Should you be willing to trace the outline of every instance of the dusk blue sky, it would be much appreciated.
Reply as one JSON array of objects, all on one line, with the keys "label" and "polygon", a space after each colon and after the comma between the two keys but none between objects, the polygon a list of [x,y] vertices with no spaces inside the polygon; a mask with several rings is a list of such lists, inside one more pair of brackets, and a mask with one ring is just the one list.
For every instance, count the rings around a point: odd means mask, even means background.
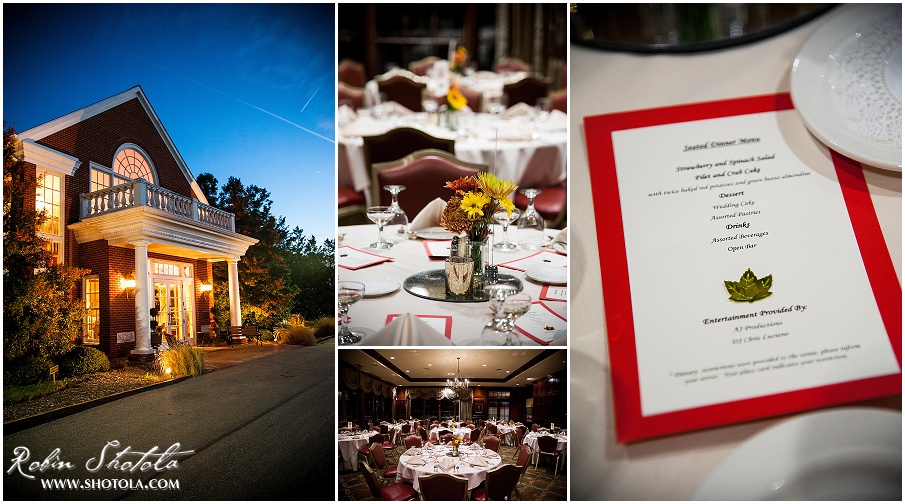
[{"label": "dusk blue sky", "polygon": [[289,228],[297,226],[320,241],[334,237],[334,113],[334,5],[255,4],[137,5],[93,4],[4,4],[4,31],[3,120],[20,132],[140,85],[194,176],[211,172],[222,186],[231,175],[240,178],[243,184],[264,187],[271,193],[273,214],[285,216]]}]

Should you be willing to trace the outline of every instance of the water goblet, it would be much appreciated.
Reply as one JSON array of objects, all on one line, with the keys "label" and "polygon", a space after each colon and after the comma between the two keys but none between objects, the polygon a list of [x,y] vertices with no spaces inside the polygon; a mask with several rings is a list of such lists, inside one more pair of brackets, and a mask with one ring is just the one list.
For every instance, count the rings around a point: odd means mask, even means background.
[{"label": "water goblet", "polygon": [[[503,344],[505,346],[520,345],[521,341],[515,327],[515,321],[530,310],[532,301],[531,297],[527,294],[522,292],[510,295],[506,297],[502,304],[501,309],[506,320],[508,321],[509,333],[506,340]],[[511,336],[515,336],[515,341],[514,343]]]},{"label": "water goblet", "polygon": [[502,310],[503,303],[508,296],[515,294],[516,290],[511,285],[503,284],[493,284],[484,288],[485,295],[488,297],[491,311],[494,314],[492,320],[485,325],[480,335],[480,344],[483,345],[493,346],[504,345],[507,339],[511,339],[509,324]]},{"label": "water goblet", "polygon": [[525,211],[521,215],[517,223],[519,235],[519,242],[524,250],[538,250],[542,248],[544,244],[544,237],[545,223],[543,218],[536,210],[534,206],[534,198],[543,192],[537,189],[529,188],[518,191],[528,197],[528,205]]},{"label": "water goblet", "polygon": [[367,215],[370,220],[378,225],[378,241],[370,245],[371,248],[378,249],[388,249],[392,247],[392,244],[383,238],[383,228],[396,214],[395,210],[388,206],[375,206],[367,208]]},{"label": "water goblet", "polygon": [[350,306],[360,300],[365,295],[365,286],[362,282],[346,281],[339,281],[338,292],[338,303],[340,311],[340,317],[341,327],[337,336],[340,345],[352,344],[360,342],[363,335],[351,331],[348,327],[348,313]]},{"label": "water goblet", "polygon": [[514,208],[510,214],[506,209],[501,209],[494,214],[494,219],[502,225],[503,229],[503,241],[499,243],[494,244],[493,247],[503,251],[509,251],[517,249],[517,245],[508,241],[508,228],[510,224],[518,219],[520,215],[520,211],[518,208]]},{"label": "water goblet", "polygon": [[395,211],[395,215],[385,226],[387,232],[391,243],[396,244],[406,239],[407,228],[409,223],[408,217],[402,208],[398,205],[398,194],[407,188],[401,185],[387,185],[382,188],[387,190],[392,196],[390,208]]}]

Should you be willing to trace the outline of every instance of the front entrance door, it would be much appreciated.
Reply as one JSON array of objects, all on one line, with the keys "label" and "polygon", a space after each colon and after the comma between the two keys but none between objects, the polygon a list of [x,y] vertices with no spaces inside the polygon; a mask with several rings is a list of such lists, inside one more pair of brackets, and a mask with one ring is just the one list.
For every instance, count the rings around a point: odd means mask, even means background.
[{"label": "front entrance door", "polygon": [[[154,288],[154,295],[153,304],[158,310],[157,319],[158,325],[164,332],[173,336],[177,339],[186,341],[195,345],[194,314],[194,288],[190,268],[166,268],[162,266],[152,269],[152,280]],[[176,274],[160,275],[160,273],[174,273]]]}]

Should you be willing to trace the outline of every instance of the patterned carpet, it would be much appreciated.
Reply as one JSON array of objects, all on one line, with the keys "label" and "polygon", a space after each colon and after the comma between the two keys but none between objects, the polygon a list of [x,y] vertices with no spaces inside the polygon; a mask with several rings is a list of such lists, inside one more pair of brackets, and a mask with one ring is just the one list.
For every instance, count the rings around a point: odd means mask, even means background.
[{"label": "patterned carpet", "polygon": [[[536,471],[533,465],[529,466],[517,487],[518,493],[513,492],[512,500],[548,500],[565,501],[567,494],[567,478],[562,467],[554,477],[553,459],[543,459],[539,464]],[[362,475],[357,472],[345,471],[340,473],[339,482],[339,500],[343,501],[354,500],[374,500]],[[515,463],[515,447],[501,446],[500,453],[505,463]]]}]

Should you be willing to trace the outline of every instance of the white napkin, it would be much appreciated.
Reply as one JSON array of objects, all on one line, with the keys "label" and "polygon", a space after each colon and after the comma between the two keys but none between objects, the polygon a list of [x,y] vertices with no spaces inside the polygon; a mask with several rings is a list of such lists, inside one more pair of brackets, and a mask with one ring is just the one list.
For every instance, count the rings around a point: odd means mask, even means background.
[{"label": "white napkin", "polygon": [[436,198],[425,206],[412,220],[409,225],[410,231],[417,231],[433,227],[439,226],[440,217],[446,205],[446,201],[440,198]]},{"label": "white napkin", "polygon": [[417,456],[414,456],[407,460],[407,464],[412,465],[423,465],[425,464],[424,460]]},{"label": "white napkin", "polygon": [[413,455],[417,452],[417,448],[413,447],[411,447],[403,454],[411,456]]},{"label": "white napkin", "polygon": [[336,118],[337,122],[342,123],[349,123],[357,118],[357,114],[351,106],[344,104],[337,109]]},{"label": "white napkin", "polygon": [[555,237],[554,240],[566,243],[568,243],[569,239],[568,227],[564,227]]},{"label": "white napkin", "polygon": [[507,109],[503,116],[508,118],[517,117],[529,116],[534,113],[534,107],[527,104],[523,102],[521,102]]},{"label": "white napkin", "polygon": [[369,346],[449,346],[453,345],[449,340],[416,316],[407,313],[398,317],[389,324],[372,335],[363,339],[360,345]]},{"label": "white napkin", "polygon": [[565,131],[568,126],[568,118],[566,114],[558,110],[553,110],[549,112],[546,121],[537,121],[537,129],[543,131]]},{"label": "white napkin", "polygon": [[380,123],[368,115],[363,114],[342,129],[342,132],[345,137],[366,136],[380,134],[386,131],[386,124]]},{"label": "white napkin", "polygon": [[394,101],[389,101],[384,104],[389,115],[394,116],[405,116],[414,114],[414,112],[406,107]]},{"label": "white napkin", "polygon": [[487,461],[482,457],[479,455],[470,459],[470,464],[476,466],[487,467],[488,465]]},{"label": "white napkin", "polygon": [[498,139],[503,140],[532,140],[532,131],[530,125],[526,123],[512,121],[506,124],[498,129],[497,132]]},{"label": "white napkin", "polygon": [[456,459],[452,457],[442,457],[439,463],[440,468],[444,471],[448,471],[455,467],[456,463]]}]

